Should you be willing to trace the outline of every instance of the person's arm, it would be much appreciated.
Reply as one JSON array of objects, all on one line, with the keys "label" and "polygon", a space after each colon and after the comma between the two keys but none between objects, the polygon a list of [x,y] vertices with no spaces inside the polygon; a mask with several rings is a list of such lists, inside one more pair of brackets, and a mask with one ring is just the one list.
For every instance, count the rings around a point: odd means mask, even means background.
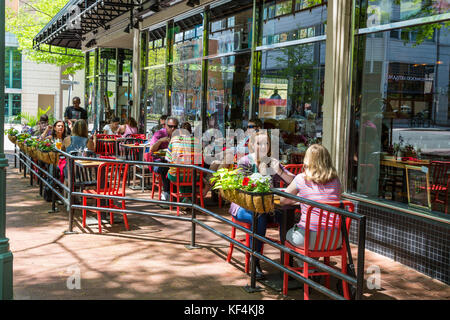
[{"label": "person's arm", "polygon": [[96,143],[96,135],[89,137],[87,144],[87,147],[89,150],[94,152],[95,151]]},{"label": "person's arm", "polygon": [[40,137],[42,139],[46,138],[50,129],[53,127],[49,125],[48,125]]},{"label": "person's arm", "polygon": [[[297,185],[295,178],[289,185],[286,189],[285,192],[293,195],[297,195],[298,192]],[[294,204],[297,202],[294,200],[282,197],[280,197],[280,204],[283,205],[289,205]]]},{"label": "person's arm", "polygon": [[66,151],[66,148],[70,145],[71,141],[71,139],[69,135],[68,137],[66,137],[63,141],[62,147],[62,151]]},{"label": "person's arm", "polygon": [[160,145],[165,142],[170,142],[170,138],[168,137],[164,137],[159,139],[150,147],[150,151],[153,153],[159,150],[160,149]]}]

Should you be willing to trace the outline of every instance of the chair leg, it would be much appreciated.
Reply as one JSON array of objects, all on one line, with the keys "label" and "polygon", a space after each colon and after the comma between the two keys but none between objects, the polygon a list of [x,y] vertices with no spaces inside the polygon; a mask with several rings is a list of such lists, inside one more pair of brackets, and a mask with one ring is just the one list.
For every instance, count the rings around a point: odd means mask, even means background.
[{"label": "chair leg", "polygon": [[[170,202],[174,201],[173,200],[173,194],[172,196],[173,192],[173,185],[171,182],[170,187]],[[172,211],[173,207],[174,206],[170,205],[170,211]]]},{"label": "chair leg", "polygon": [[[124,223],[127,231],[128,229],[129,231],[129,225],[127,216],[124,212],[123,217]],[[122,209],[125,210],[126,210],[126,208],[125,201],[122,201]]]},{"label": "chair leg", "polygon": [[[82,223],[84,229],[86,226],[86,209],[83,209],[82,212]],[[83,197],[83,206],[86,206],[87,204],[87,198],[85,197]]]},{"label": "chair leg", "polygon": [[[180,201],[180,194],[178,189],[177,191],[176,197],[178,204]],[[180,208],[181,207],[177,206],[177,216],[179,216],[180,212]]]},{"label": "chair leg", "polygon": [[[114,217],[113,212],[110,212],[110,224],[113,225],[114,221]],[[113,201],[111,200],[109,200],[109,207],[112,208],[113,206]]]},{"label": "chair leg", "polygon": [[[283,295],[286,296],[287,296],[288,290],[288,274],[284,272],[283,275]],[[289,255],[288,253],[284,253],[284,266],[287,267],[288,267],[289,263]]]},{"label": "chair leg", "polygon": [[[348,283],[344,281],[342,281],[343,290],[344,296],[347,300],[350,300],[350,294],[349,290]],[[343,254],[341,258],[341,263],[342,273],[347,274],[347,256]]]},{"label": "chair leg", "polygon": [[[230,242],[229,251],[228,250],[227,260],[225,260],[229,263],[231,261],[233,249],[234,249],[234,244]],[[236,228],[234,227],[232,227],[231,232],[231,238],[234,239],[235,239],[236,232]]]},{"label": "chair leg", "polygon": [[152,174],[152,186],[151,195],[152,199],[154,198],[155,188],[155,183],[157,183],[156,178],[156,176],[154,172]]},{"label": "chair leg", "polygon": [[[329,274],[325,276],[325,285],[329,290],[330,286],[330,276]],[[329,257],[325,257],[324,259],[324,263],[328,266],[330,265],[330,259]]]},{"label": "chair leg", "polygon": [[101,214],[99,210],[97,213],[98,224],[99,232],[100,233],[102,233],[101,220]]},{"label": "chair leg", "polygon": [[[304,276],[305,278],[309,278],[309,268],[308,263],[304,262],[304,266],[303,270]],[[305,284],[304,285],[304,300],[309,300],[309,285]]]},{"label": "chair leg", "polygon": [[[245,256],[245,273],[249,273],[250,272],[249,267],[250,269],[250,253],[246,251]],[[246,233],[246,246],[249,247],[250,247],[250,238],[249,234]],[[254,239],[253,240],[254,242]]]}]

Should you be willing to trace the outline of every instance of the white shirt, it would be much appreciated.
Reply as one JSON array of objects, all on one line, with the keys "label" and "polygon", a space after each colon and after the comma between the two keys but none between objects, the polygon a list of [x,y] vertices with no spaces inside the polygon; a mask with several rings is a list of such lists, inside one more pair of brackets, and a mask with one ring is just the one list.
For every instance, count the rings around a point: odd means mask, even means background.
[{"label": "white shirt", "polygon": [[104,126],[103,130],[106,131],[106,134],[111,135],[116,134],[118,129],[118,127],[115,132],[113,132],[109,124],[108,124]]}]

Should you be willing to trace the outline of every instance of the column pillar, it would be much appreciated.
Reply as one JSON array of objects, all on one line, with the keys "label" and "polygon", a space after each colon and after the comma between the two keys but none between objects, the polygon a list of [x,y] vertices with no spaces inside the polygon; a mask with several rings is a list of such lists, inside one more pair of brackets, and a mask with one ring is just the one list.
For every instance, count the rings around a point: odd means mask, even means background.
[{"label": "column pillar", "polygon": [[325,71],[324,105],[323,110],[323,144],[329,151],[345,191],[347,176],[347,160],[349,117],[349,112],[352,46],[353,29],[352,24],[352,6],[353,1],[329,0],[328,7],[326,48]]},{"label": "column pillar", "polygon": [[132,94],[133,106],[131,112],[132,117],[138,121],[140,114],[140,30],[133,28],[133,51],[132,74]]},{"label": "column pillar", "polygon": [[5,90],[5,23],[5,2],[0,0],[0,83],[0,157],[0,300],[8,300],[13,299],[13,256],[9,246],[9,240],[6,236],[6,170],[8,163],[4,153],[4,126]]}]

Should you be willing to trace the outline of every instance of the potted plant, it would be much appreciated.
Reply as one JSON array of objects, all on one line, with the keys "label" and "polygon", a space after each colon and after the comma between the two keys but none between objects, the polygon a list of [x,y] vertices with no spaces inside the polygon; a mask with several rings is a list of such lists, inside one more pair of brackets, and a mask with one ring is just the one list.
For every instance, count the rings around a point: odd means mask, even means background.
[{"label": "potted plant", "polygon": [[19,146],[20,150],[24,152],[24,142],[27,138],[31,137],[31,134],[27,133],[21,133],[16,136],[17,138],[17,145]]},{"label": "potted plant", "polygon": [[219,189],[222,197],[237,204],[247,210],[261,214],[271,212],[274,210],[274,201],[273,194],[270,190],[271,186],[271,176],[263,176],[259,173],[255,173],[249,176],[245,176],[240,169],[230,170],[226,168],[223,168],[214,173],[210,181],[214,184],[213,189]]},{"label": "potted plant", "polygon": [[7,130],[6,129],[5,133],[8,137],[8,138],[12,143],[16,144],[17,138],[18,133],[19,135],[19,131],[17,129],[11,128]]},{"label": "potted plant", "polygon": [[56,165],[58,163],[59,157],[59,153],[55,151],[52,141],[48,139],[44,139],[46,140],[40,140],[37,145],[38,155],[38,159],[48,164],[52,164]]}]

